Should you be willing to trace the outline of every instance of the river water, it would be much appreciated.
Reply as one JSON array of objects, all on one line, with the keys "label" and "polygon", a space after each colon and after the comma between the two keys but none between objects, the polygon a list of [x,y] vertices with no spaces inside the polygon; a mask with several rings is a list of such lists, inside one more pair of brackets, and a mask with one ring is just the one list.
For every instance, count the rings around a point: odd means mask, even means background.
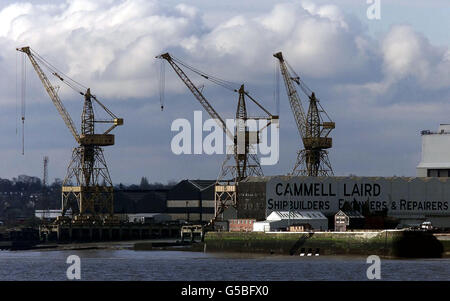
[{"label": "river water", "polygon": [[[71,255],[79,255],[81,262],[81,280],[151,280],[203,281],[210,280],[238,281],[319,280],[367,280],[366,271],[370,264],[366,263],[366,257],[345,257],[327,256],[309,257],[244,255],[232,254],[216,254],[196,252],[176,251],[155,251],[107,250],[74,250],[52,251],[0,251],[0,280],[45,280],[49,281],[62,280],[67,280],[66,271],[70,265],[66,263],[67,257]],[[450,280],[450,259],[445,259],[415,259],[401,260],[381,259],[381,280]]]}]

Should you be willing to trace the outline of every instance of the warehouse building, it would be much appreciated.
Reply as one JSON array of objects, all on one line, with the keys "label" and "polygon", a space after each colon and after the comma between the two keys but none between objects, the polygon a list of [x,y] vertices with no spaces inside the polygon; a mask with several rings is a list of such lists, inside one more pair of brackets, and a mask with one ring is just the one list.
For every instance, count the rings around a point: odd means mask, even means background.
[{"label": "warehouse building", "polygon": [[439,127],[438,132],[433,132],[429,130],[425,130],[421,132],[422,140],[422,156],[421,161],[417,167],[417,177],[450,177],[450,124],[441,124]]},{"label": "warehouse building", "polygon": [[257,232],[280,231],[288,231],[293,226],[305,228],[318,231],[324,231],[328,230],[328,218],[324,214],[319,211],[273,211],[267,218],[267,220],[253,223],[253,231]]},{"label": "warehouse building", "polygon": [[215,203],[214,202],[214,191],[216,180],[183,180],[176,185],[168,192],[167,199],[167,213],[171,216],[172,220],[182,220],[188,222],[207,222],[214,218]]},{"label": "warehouse building", "polygon": [[165,213],[167,209],[166,205],[167,195],[169,191],[168,189],[156,189],[152,190],[116,190],[114,193],[114,210],[116,214],[144,213]]}]

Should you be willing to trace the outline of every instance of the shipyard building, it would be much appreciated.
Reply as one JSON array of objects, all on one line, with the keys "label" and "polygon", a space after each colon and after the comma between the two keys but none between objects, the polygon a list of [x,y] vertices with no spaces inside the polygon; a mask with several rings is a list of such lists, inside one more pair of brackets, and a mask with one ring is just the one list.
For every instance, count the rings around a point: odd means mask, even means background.
[{"label": "shipyard building", "polygon": [[214,190],[216,182],[215,180],[183,180],[176,185],[171,189],[169,191],[167,195],[167,213],[171,216],[173,220],[182,220],[188,222],[209,222],[214,216],[214,210],[215,206],[214,199]]},{"label": "shipyard building", "polygon": [[437,132],[426,130],[421,132],[422,142],[422,158],[417,167],[417,177],[323,177],[279,176],[249,177],[239,183],[237,195],[238,202],[237,211],[237,218],[254,218],[258,221],[269,222],[272,212],[284,212],[315,211],[323,213],[329,220],[329,228],[335,228],[336,216],[339,212],[356,212],[360,217],[357,223],[359,227],[377,228],[401,226],[416,226],[426,221],[439,228],[450,228],[450,124],[441,124]]}]

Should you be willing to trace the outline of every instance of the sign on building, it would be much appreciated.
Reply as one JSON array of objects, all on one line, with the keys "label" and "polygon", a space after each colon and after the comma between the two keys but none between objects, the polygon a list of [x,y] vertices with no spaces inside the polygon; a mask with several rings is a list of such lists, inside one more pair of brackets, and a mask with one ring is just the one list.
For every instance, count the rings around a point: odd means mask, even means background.
[{"label": "sign on building", "polygon": [[357,204],[362,208],[363,206],[372,212],[386,211],[388,216],[411,216],[415,215],[438,216],[450,216],[450,181],[446,178],[402,178],[396,177],[392,178],[372,177],[326,177],[322,178],[310,177],[273,177],[266,183],[266,217],[273,211],[318,210],[328,215],[333,215],[341,209],[347,201],[350,205]]}]

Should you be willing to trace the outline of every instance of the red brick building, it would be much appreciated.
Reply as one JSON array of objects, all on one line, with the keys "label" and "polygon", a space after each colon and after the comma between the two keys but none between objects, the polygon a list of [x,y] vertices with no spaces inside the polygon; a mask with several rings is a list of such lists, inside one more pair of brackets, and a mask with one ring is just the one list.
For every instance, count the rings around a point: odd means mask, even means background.
[{"label": "red brick building", "polygon": [[255,219],[230,219],[229,222],[229,231],[232,232],[252,232],[253,230],[253,223],[257,220]]}]

